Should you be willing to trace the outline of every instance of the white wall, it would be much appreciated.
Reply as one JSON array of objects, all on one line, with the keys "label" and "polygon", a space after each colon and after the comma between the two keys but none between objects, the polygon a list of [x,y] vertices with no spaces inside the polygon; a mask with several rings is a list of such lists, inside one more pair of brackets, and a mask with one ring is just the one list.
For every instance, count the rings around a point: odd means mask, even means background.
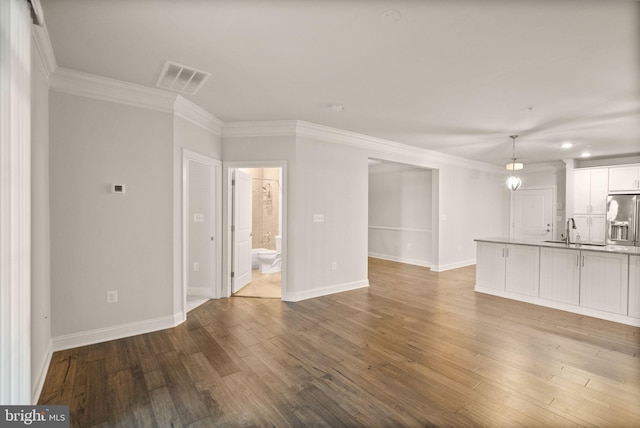
[{"label": "white wall", "polygon": [[432,262],[432,170],[396,164],[385,163],[369,166],[369,256],[429,267]]},{"label": "white wall", "polygon": [[40,57],[35,49],[32,49],[32,67],[31,94],[32,98],[31,123],[31,202],[32,206],[31,229],[31,370],[33,402],[36,402],[45,377],[52,351],[51,331],[50,248],[50,211],[49,188],[49,97],[48,76]]},{"label": "white wall", "polygon": [[[368,175],[368,159],[359,148],[302,137],[298,137],[296,144],[296,167],[290,179],[297,192],[289,199],[289,206],[295,206],[298,212],[289,225],[289,241],[293,248],[288,254],[295,253],[296,261],[290,280],[289,298],[297,300],[323,294],[367,286],[367,233],[368,199],[367,189]],[[324,216],[324,222],[313,222],[313,216],[319,214]],[[335,261],[337,269],[332,268]]]},{"label": "white wall", "polygon": [[[183,217],[182,203],[183,199],[183,188],[182,184],[183,176],[183,150],[186,149],[207,156],[216,160],[222,160],[222,142],[219,133],[199,125],[175,114],[173,120],[173,241],[173,312],[179,318],[175,321],[184,320],[186,315],[183,305],[184,297],[183,282],[183,244],[182,239]],[[221,172],[216,171],[218,180]],[[217,245],[218,252],[222,245]],[[218,191],[222,191],[218,183]],[[218,211],[215,215],[222,215]],[[221,274],[218,269],[217,275]]]},{"label": "white wall", "polygon": [[[51,259],[52,329],[54,340],[76,345],[84,340],[95,341],[97,333],[119,329],[124,333],[123,326],[134,326],[154,320],[159,322],[173,318],[173,167],[173,114],[150,110],[52,91],[50,95]],[[119,303],[106,304],[106,293],[110,290],[119,290]],[[113,183],[126,184],[126,194],[111,194],[110,187]]]},{"label": "white wall", "polygon": [[410,148],[396,151],[384,148],[379,150],[369,150],[367,154],[371,158],[417,166],[432,169],[433,220],[432,237],[434,244],[432,258],[432,270],[438,271],[450,269],[475,263],[475,238],[495,236],[509,236],[509,192],[504,184],[503,169],[475,162],[427,151]]},{"label": "white wall", "polygon": [[[382,144],[360,144],[362,138],[349,133],[308,124],[298,124],[295,128],[289,123],[275,123],[273,129],[264,123],[250,124],[241,132],[242,124],[234,124],[223,140],[223,156],[226,161],[259,161],[280,159],[289,161],[288,188],[287,255],[288,263],[286,267],[288,288],[284,300],[297,300],[367,285],[368,223],[368,157],[419,166],[433,170],[432,176],[433,270],[444,270],[475,263],[475,237],[508,236],[509,192],[505,186],[502,169],[416,149],[387,147]],[[325,219],[323,223],[313,223],[313,214],[323,214]],[[283,136],[257,136],[261,131],[266,135],[272,135],[283,127]],[[336,140],[347,141],[341,145]],[[331,268],[334,261],[337,269]]]}]

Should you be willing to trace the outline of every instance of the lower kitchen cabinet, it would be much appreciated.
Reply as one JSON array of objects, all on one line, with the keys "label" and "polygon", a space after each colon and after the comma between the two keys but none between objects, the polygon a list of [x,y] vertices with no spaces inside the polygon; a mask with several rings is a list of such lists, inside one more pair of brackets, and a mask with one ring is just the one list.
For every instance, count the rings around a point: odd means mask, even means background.
[{"label": "lower kitchen cabinet", "polygon": [[505,285],[506,291],[536,297],[538,296],[539,282],[539,258],[540,250],[538,246],[515,245],[506,245],[506,266]]},{"label": "lower kitchen cabinet", "polygon": [[590,251],[580,251],[581,262],[580,306],[625,315],[627,314],[628,289],[629,257],[625,255]]},{"label": "lower kitchen cabinet", "polygon": [[580,252],[575,250],[562,249],[556,248],[540,248],[540,276],[539,297],[545,299],[569,304],[578,305],[580,296]]},{"label": "lower kitchen cabinet", "polygon": [[521,294],[537,297],[539,281],[539,247],[535,246],[501,244],[485,242],[477,242],[477,249],[476,286],[482,288]]},{"label": "lower kitchen cabinet", "polygon": [[640,256],[635,256],[633,255],[629,257],[629,290],[628,313],[630,317],[640,318]]},{"label": "lower kitchen cabinet", "polygon": [[505,287],[505,244],[492,243],[486,242],[477,242],[476,282],[476,286],[478,287],[504,291]]}]

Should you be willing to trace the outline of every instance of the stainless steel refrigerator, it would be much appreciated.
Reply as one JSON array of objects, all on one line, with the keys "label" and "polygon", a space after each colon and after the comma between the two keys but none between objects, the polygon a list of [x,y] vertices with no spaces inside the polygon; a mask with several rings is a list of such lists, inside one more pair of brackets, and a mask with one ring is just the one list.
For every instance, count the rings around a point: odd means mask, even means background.
[{"label": "stainless steel refrigerator", "polygon": [[606,238],[607,244],[634,246],[640,246],[640,235],[639,231],[640,227],[640,195],[609,195],[607,199],[607,209]]}]

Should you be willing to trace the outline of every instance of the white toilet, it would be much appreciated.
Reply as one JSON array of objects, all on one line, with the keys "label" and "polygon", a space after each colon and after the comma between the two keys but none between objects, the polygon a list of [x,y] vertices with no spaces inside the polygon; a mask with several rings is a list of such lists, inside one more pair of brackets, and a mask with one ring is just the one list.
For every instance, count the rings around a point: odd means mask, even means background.
[{"label": "white toilet", "polygon": [[257,259],[259,263],[259,274],[265,274],[279,272],[281,271],[281,236],[277,235],[275,238],[276,246],[276,250],[270,250],[262,251],[257,253]]}]

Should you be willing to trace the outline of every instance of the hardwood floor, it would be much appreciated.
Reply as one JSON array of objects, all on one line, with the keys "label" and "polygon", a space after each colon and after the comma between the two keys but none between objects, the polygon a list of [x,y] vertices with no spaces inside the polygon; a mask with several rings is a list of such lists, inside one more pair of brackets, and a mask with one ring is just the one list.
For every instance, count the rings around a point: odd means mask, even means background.
[{"label": "hardwood floor", "polygon": [[456,426],[640,426],[640,329],[473,292],[475,266],[437,273],[418,267],[371,259],[369,275],[371,287],[295,303],[286,303],[273,299],[233,298],[208,302],[190,313],[187,322],[177,328],[55,353],[39,404],[70,404],[72,426],[87,427],[331,426]]}]

